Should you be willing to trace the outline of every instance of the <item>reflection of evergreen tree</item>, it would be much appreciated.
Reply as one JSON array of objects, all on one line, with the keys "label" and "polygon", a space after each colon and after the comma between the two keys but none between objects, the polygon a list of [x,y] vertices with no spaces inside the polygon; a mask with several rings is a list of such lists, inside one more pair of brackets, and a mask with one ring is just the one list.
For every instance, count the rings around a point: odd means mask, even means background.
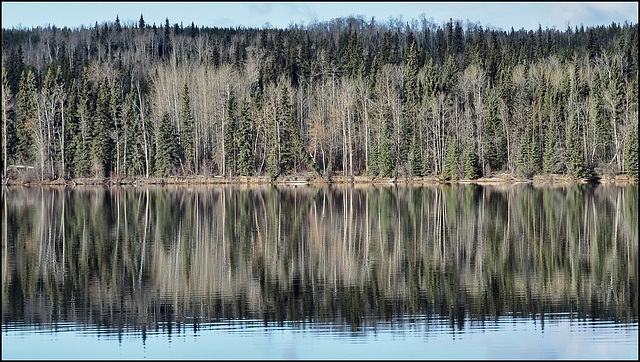
[{"label": "reflection of evergreen tree", "polygon": [[[633,322],[636,302],[634,270],[637,266],[637,217],[637,188],[574,186],[566,188],[541,188],[518,184],[505,191],[501,187],[449,185],[442,187],[397,187],[347,188],[237,188],[180,190],[167,188],[61,189],[4,188],[6,207],[2,222],[7,235],[6,277],[3,287],[3,318],[9,322],[24,318],[24,302],[35,308],[32,317],[46,316],[54,321],[77,318],[78,323],[100,324],[101,328],[117,330],[120,315],[131,315],[124,323],[133,329],[152,328],[172,317],[174,323],[191,323],[194,319],[261,319],[269,321],[329,321],[355,327],[400,316],[450,317],[451,326],[462,329],[469,319],[480,320],[508,315],[525,317],[570,312],[581,316]],[[585,289],[584,285],[604,285],[608,288]]]}]

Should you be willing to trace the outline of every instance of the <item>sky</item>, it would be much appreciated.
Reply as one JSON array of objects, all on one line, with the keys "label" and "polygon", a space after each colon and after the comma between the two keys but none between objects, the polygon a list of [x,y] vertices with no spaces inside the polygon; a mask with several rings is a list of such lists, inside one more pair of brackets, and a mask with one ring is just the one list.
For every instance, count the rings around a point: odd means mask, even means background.
[{"label": "sky", "polygon": [[117,16],[122,24],[137,24],[141,14],[147,24],[164,25],[167,18],[172,26],[176,23],[188,26],[193,22],[196,26],[219,27],[287,28],[294,24],[303,26],[347,16],[361,16],[368,23],[373,17],[377,23],[387,23],[390,19],[401,20],[407,23],[424,18],[438,25],[442,25],[451,19],[503,30],[536,30],[540,27],[565,31],[567,27],[609,25],[613,22],[622,25],[626,21],[632,24],[638,23],[638,2],[30,2],[2,1],[2,29],[56,26],[60,28],[92,27],[95,23],[114,22]]}]

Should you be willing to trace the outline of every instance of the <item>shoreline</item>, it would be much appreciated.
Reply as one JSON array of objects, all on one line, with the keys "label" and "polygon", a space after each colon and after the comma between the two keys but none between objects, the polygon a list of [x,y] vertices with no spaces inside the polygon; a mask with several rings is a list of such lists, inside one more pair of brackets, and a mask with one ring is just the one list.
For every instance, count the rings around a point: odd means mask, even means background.
[{"label": "shoreline", "polygon": [[2,180],[3,186],[21,186],[26,187],[59,186],[69,187],[82,186],[100,186],[107,187],[130,186],[196,186],[219,185],[341,185],[349,184],[358,185],[435,185],[458,184],[497,185],[522,184],[531,184],[535,186],[562,186],[580,184],[604,184],[627,185],[637,184],[638,180],[625,175],[617,175],[613,176],[603,175],[593,180],[577,178],[571,176],[559,174],[537,175],[532,178],[519,178],[513,174],[503,173],[471,180],[460,179],[456,180],[446,180],[438,176],[390,178],[365,176],[332,176],[331,179],[300,174],[283,176],[279,177],[274,180],[267,176],[240,176],[234,177],[212,176],[180,176],[158,177],[86,178],[61,179],[37,181],[29,181],[17,179]]}]

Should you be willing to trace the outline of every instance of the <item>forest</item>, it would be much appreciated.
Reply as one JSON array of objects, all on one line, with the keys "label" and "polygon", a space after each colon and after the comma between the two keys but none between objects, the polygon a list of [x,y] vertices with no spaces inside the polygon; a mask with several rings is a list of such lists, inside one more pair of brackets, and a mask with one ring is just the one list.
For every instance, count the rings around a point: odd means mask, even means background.
[{"label": "forest", "polygon": [[638,25],[629,23],[598,26],[505,31],[455,19],[438,25],[423,15],[409,22],[391,18],[386,22],[354,16],[281,29],[199,27],[180,23],[148,24],[141,13],[139,21],[121,25],[120,18],[87,28],[48,27],[2,29],[2,178],[35,181],[81,178],[104,178],[196,176],[267,176],[273,179],[287,175],[406,178],[435,176],[444,180],[470,180],[505,173],[527,178],[539,175],[558,174],[591,180],[606,175],[638,176]]}]

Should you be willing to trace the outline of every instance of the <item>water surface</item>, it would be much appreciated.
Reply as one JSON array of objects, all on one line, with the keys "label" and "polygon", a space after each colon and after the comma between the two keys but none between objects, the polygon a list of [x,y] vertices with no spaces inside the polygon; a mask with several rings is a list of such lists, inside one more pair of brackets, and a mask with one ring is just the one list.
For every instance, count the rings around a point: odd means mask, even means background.
[{"label": "water surface", "polygon": [[446,185],[436,186],[231,187],[3,188],[2,358],[147,358],[151,359],[236,358],[416,358],[421,359],[570,358],[638,358],[638,187],[576,185],[568,187]]}]

